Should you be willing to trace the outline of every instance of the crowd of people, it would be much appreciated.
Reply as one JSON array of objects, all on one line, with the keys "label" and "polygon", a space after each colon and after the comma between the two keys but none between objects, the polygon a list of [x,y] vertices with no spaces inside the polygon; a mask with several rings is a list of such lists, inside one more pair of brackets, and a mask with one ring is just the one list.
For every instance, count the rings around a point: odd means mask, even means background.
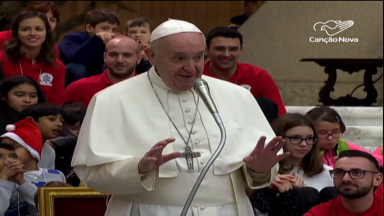
[{"label": "crowd of people", "polygon": [[[90,11],[86,14],[83,31],[66,34],[57,47],[54,31],[60,21],[60,10],[54,3],[47,1],[34,1],[13,20],[11,29],[0,33],[0,136],[0,216],[36,216],[38,187],[73,186],[84,184],[94,189],[114,196],[109,205],[107,215],[179,215],[190,189],[220,140],[220,134],[210,114],[192,89],[193,81],[202,76],[210,84],[212,96],[222,116],[228,132],[227,145],[203,183],[191,209],[191,215],[250,216],[298,216],[383,215],[383,157],[382,146],[373,152],[341,138],[346,129],[341,117],[334,109],[324,106],[315,107],[306,114],[287,113],[276,82],[266,70],[253,65],[237,62],[243,48],[243,36],[235,29],[228,27],[216,27],[205,36],[193,23],[171,19],[155,27],[149,19],[141,17],[126,21],[125,32],[117,32],[121,23],[118,15],[111,10],[99,8]],[[184,155],[200,151],[199,156],[189,158]],[[152,147],[149,143],[155,143],[162,140]]]}]

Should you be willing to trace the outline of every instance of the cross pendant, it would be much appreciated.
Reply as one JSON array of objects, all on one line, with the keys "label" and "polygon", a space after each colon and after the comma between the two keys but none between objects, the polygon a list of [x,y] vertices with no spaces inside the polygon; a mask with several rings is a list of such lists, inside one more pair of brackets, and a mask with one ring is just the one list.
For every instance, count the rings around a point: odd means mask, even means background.
[{"label": "cross pendant", "polygon": [[194,166],[193,159],[201,156],[201,153],[199,152],[193,152],[190,146],[186,146],[185,148],[185,152],[183,153],[182,153],[181,157],[186,159],[188,170],[188,172],[190,172],[194,171]]}]

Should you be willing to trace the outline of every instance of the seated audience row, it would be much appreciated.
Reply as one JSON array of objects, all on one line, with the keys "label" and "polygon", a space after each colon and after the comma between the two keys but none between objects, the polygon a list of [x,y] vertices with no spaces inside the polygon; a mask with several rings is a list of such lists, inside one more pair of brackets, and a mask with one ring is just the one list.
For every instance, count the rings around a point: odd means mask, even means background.
[{"label": "seated audience row", "polygon": [[[91,84],[95,82],[102,82],[101,78],[105,78],[106,68],[110,71],[112,66],[121,71],[128,67],[135,69],[133,75],[140,74],[149,70],[151,66],[150,61],[155,61],[146,53],[151,32],[153,27],[150,21],[142,17],[130,20],[126,24],[126,35],[132,38],[137,42],[141,49],[136,61],[131,61],[130,56],[114,53],[105,54],[105,47],[111,39],[118,35],[117,31],[120,21],[118,15],[109,9],[97,9],[87,12],[85,19],[85,31],[67,34],[59,45],[61,55],[56,51],[55,40],[53,36],[53,30],[57,25],[60,19],[58,11],[52,2],[34,2],[27,10],[18,15],[12,25],[12,29],[6,35],[12,34],[12,37],[2,37],[3,49],[0,54],[1,70],[1,76],[6,77],[17,75],[24,75],[29,76],[38,82],[46,94],[48,102],[59,104],[65,103],[69,100],[75,102],[82,102],[86,105],[93,94],[107,86],[130,76],[116,74],[115,79],[109,75],[104,81],[104,85],[96,88],[92,91],[82,90],[80,94],[87,95],[83,98],[73,98],[71,89],[79,89],[70,87],[66,94],[62,95],[65,83],[68,85],[79,79],[95,75],[87,80],[82,80],[83,83]],[[286,112],[278,87],[269,73],[263,69],[249,64],[238,63],[238,58],[241,54],[243,43],[243,37],[239,32],[228,27],[219,27],[212,30],[208,35],[206,41],[207,48],[206,53],[210,59],[205,65],[203,70],[205,75],[216,77],[242,86],[247,89],[256,97],[261,97],[270,99],[277,104],[280,116]],[[132,53],[132,49],[127,51]],[[101,72],[105,76],[100,76]]]},{"label": "seated audience row", "polygon": [[[60,171],[51,169],[42,168],[38,166],[38,162],[41,160],[42,144],[43,143],[41,127],[37,124],[33,118],[28,117],[12,125],[6,126],[8,133],[1,135],[0,154],[5,156],[1,159],[0,185],[0,194],[1,198],[0,207],[0,215],[7,214],[14,214],[31,215],[36,215],[37,210],[34,201],[34,197],[37,191],[37,188],[51,181],[58,181],[65,182],[66,178]],[[44,119],[39,122],[44,125]]]},{"label": "seated audience row", "polygon": [[[58,7],[51,2],[32,2],[25,11],[17,16],[10,31],[0,32],[0,45],[3,49],[0,53],[0,74],[2,79],[0,86],[0,157],[0,214],[37,215],[36,192],[38,187],[49,186],[51,181],[61,185],[65,182],[78,187],[80,182],[71,166],[72,155],[77,141],[77,137],[90,100],[98,92],[113,84],[135,76],[146,76],[152,61],[158,61],[147,47],[156,45],[150,43],[149,39],[153,27],[150,21],[144,18],[137,18],[127,22],[125,35],[117,32],[120,20],[116,13],[107,9],[97,9],[87,12],[85,20],[85,31],[66,35],[60,46],[61,54],[55,44],[53,31],[60,20]],[[229,81],[250,91],[262,107],[265,99],[271,101],[262,111],[271,123],[276,135],[284,137],[286,144],[283,150],[291,154],[280,163],[279,173],[269,187],[253,191],[249,196],[256,215],[280,216],[357,215],[375,215],[382,214],[383,208],[377,203],[382,202],[382,175],[379,171],[383,166],[382,147],[374,153],[341,138],[346,128],[339,114],[333,108],[322,106],[313,108],[306,115],[287,113],[278,88],[272,77],[266,70],[249,64],[239,63],[238,59],[242,51],[243,41],[242,35],[237,31],[228,27],[218,27],[209,32],[206,39],[208,60],[200,72],[206,75]],[[181,53],[175,60],[181,63],[186,61]],[[267,112],[276,112],[270,119]],[[203,61],[203,53],[197,60]],[[271,109],[272,105],[276,105],[276,109]],[[64,91],[65,81],[68,85]],[[175,76],[180,72],[174,72]]]},{"label": "seated audience row", "polygon": [[[331,215],[332,208],[337,208],[340,214],[350,215],[366,212],[364,215],[377,215],[373,213],[383,212],[381,208],[375,204],[379,202],[375,200],[373,206],[367,205],[368,208],[357,209],[352,206],[346,207],[334,206],[340,199],[339,194],[346,197],[352,203],[359,203],[361,198],[373,203],[369,199],[373,192],[382,182],[382,175],[380,171],[382,156],[368,151],[354,144],[349,143],[350,148],[345,148],[339,151],[335,157],[330,158],[332,167],[327,165],[327,160],[323,160],[324,153],[320,152],[324,145],[330,142],[338,144],[342,133],[336,126],[345,128],[340,117],[334,109],[327,107],[316,107],[305,115],[293,113],[289,113],[281,116],[271,124],[276,135],[285,138],[284,152],[290,152],[289,156],[280,163],[279,173],[269,187],[253,191],[250,199],[256,216],[301,216],[312,209],[307,215]],[[329,130],[321,125],[333,123],[334,128]],[[315,112],[324,118],[320,119],[312,121]],[[329,201],[323,208],[316,206]],[[380,195],[384,192],[379,188],[376,193]],[[336,116],[337,121],[329,117],[329,115]],[[336,129],[339,134],[332,136]],[[353,185],[355,190],[349,191]],[[331,134],[325,137],[321,134]],[[348,158],[353,158],[354,164]],[[370,181],[370,187],[365,186]],[[348,178],[344,175],[348,172]]]},{"label": "seated audience row", "polygon": [[272,183],[270,187],[254,191],[251,200],[253,206],[257,215],[266,214],[269,216],[277,215],[300,216],[316,205],[320,203],[320,194],[325,194],[328,188],[333,186],[331,177],[328,172],[333,168],[323,164],[317,143],[317,135],[315,127],[311,121],[302,114],[289,113],[280,117],[272,123],[272,127],[276,135],[285,138],[286,142],[284,149],[285,152],[290,152],[290,155],[279,164],[279,173]]},{"label": "seated audience row", "polygon": [[[285,137],[287,142],[284,150],[291,152],[290,156],[280,164],[280,174],[272,184],[270,189],[266,188],[255,192],[252,198],[256,211],[266,211],[279,209],[283,208],[270,208],[278,203],[284,204],[285,195],[279,196],[277,201],[273,201],[276,197],[271,200],[268,190],[275,188],[280,194],[290,190],[291,198],[297,196],[297,199],[286,199],[290,201],[290,206],[294,206],[293,202],[301,199],[298,209],[304,212],[322,200],[321,194],[327,186],[331,186],[329,180],[324,173],[331,168],[326,165],[322,165],[319,152],[316,146],[321,139],[335,138],[331,136],[319,138],[316,134],[321,134],[319,129],[303,116],[299,114],[286,114],[277,119],[273,124],[274,129],[276,134]],[[43,135],[43,140],[47,140],[55,138],[59,135],[62,130],[63,123],[62,110],[57,105],[40,103],[35,100],[35,105],[24,106],[16,109],[21,111],[20,118],[24,118],[30,116],[37,124]],[[11,89],[16,88],[22,85],[27,86],[32,89],[35,98],[41,90],[37,84],[31,79],[25,76],[16,76],[5,80],[0,87],[0,89]],[[79,109],[73,109],[80,112],[79,116],[69,124],[73,126],[73,137],[77,134],[83,118],[85,114],[85,108]],[[45,144],[44,149],[38,150],[43,152],[42,159],[39,164],[43,164],[44,158],[49,164],[58,159],[54,153],[44,155],[44,152],[50,152],[46,149],[57,149]],[[65,161],[61,160],[62,164],[56,162],[55,167],[65,167],[65,172],[73,176],[73,173],[70,167],[70,159]],[[2,101],[7,107],[9,102],[13,107],[18,107],[11,98],[8,93],[7,101]],[[307,113],[313,113],[317,110],[329,110],[335,112],[340,117],[333,109],[325,107],[317,107]],[[73,147],[67,150],[66,156],[70,158],[73,150],[74,144]],[[8,139],[4,139],[3,144],[12,144]],[[269,202],[273,204],[265,204],[258,207],[260,203]],[[285,213],[291,212],[285,207]],[[43,168],[52,165],[42,165]],[[14,80],[22,80],[15,83]],[[288,181],[291,183],[284,182],[284,180]],[[309,188],[316,189],[311,191]],[[74,143],[75,138],[71,140]],[[78,182],[73,185],[78,185]],[[11,130],[9,126],[7,129]],[[316,164],[316,157],[318,163]],[[9,86],[6,88],[2,87]]]}]

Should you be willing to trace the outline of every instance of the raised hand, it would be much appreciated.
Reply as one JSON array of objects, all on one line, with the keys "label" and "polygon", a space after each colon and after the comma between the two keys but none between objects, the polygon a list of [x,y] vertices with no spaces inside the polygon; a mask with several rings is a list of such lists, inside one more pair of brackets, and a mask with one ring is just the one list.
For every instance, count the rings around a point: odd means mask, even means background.
[{"label": "raised hand", "polygon": [[275,137],[269,142],[267,146],[265,146],[266,137],[262,136],[259,140],[255,148],[250,155],[244,158],[243,160],[247,167],[256,172],[269,172],[275,164],[289,156],[289,152],[282,153],[284,154],[277,155],[278,151],[281,150],[285,143],[285,140],[281,137]]},{"label": "raised hand", "polygon": [[116,35],[116,33],[106,32],[99,32],[95,34],[97,36],[102,39],[105,44],[110,40]]},{"label": "raised hand", "polygon": [[150,45],[146,44],[140,40],[137,40],[137,41],[141,46],[141,52],[140,54],[142,58],[146,61],[148,60],[148,58],[146,54],[145,53],[145,48],[146,50],[149,46]]},{"label": "raised hand", "polygon": [[173,138],[168,138],[155,144],[144,156],[139,163],[138,168],[140,174],[145,174],[157,169],[162,165],[167,162],[171,160],[175,159],[181,156],[183,154],[180,152],[175,152],[165,155],[161,154],[163,153],[163,149],[169,144],[174,142],[176,140]]}]

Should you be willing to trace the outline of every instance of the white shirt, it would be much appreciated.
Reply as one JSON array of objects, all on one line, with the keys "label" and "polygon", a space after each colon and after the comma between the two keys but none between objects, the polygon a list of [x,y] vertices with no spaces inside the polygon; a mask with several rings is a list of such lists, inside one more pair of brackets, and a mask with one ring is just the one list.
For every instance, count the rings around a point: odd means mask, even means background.
[{"label": "white shirt", "polygon": [[326,187],[332,187],[334,186],[332,177],[330,175],[329,171],[334,169],[332,167],[325,165],[324,166],[324,171],[311,177],[308,176],[304,174],[303,170],[297,167],[294,167],[291,173],[296,173],[299,177],[303,179],[304,183],[307,187],[311,187],[316,189],[319,191]]}]

